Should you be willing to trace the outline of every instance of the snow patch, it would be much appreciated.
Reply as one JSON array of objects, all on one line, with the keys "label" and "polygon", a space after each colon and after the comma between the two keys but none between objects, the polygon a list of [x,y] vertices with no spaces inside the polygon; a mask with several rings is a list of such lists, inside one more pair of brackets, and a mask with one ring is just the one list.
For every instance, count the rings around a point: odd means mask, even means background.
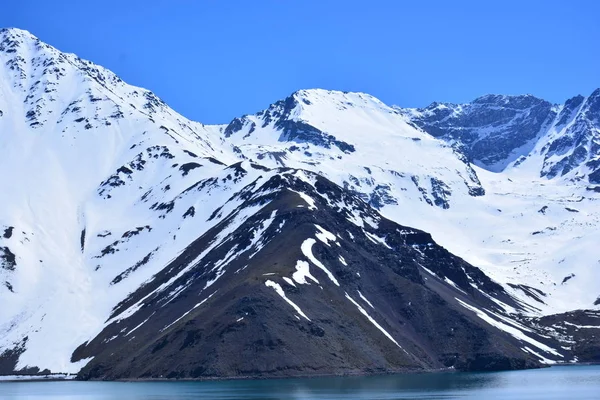
[{"label": "snow patch", "polygon": [[374,309],[374,307],[369,300],[366,299],[360,291],[358,291],[360,298],[367,303],[370,307]]},{"label": "snow patch", "polygon": [[298,194],[307,204],[309,210],[317,210],[316,204],[314,199],[303,192],[297,191],[291,189],[287,189],[293,192]]},{"label": "snow patch", "polygon": [[147,322],[155,313],[154,311],[150,316],[138,325],[131,330],[132,331],[127,332],[124,336],[128,336],[139,328]]},{"label": "snow patch", "polygon": [[312,252],[312,247],[316,242],[316,240],[312,238],[308,238],[302,243],[301,248],[302,253],[314,264],[324,272],[328,277],[336,286],[341,286],[337,280],[329,270],[319,261],[315,258]]},{"label": "snow patch", "polygon": [[281,286],[273,281],[269,280],[265,281],[265,286],[273,288],[279,296],[283,298],[287,303],[293,307],[295,311],[307,320],[310,321],[310,320],[298,306],[293,302],[289,299],[287,297],[284,291]]},{"label": "snow patch", "polygon": [[293,280],[287,277],[283,277],[283,280],[290,285],[294,287],[296,287],[296,286]]},{"label": "snow patch", "polygon": [[309,278],[316,283],[319,284],[319,281],[315,277],[311,275],[309,266],[309,262],[298,260],[296,266],[296,272],[294,272],[292,276],[293,280],[300,284],[308,284],[307,278]]},{"label": "snow patch", "polygon": [[402,349],[402,348],[392,336],[380,325],[368,314],[364,308],[363,308],[353,299],[346,293],[345,292],[345,297],[353,303],[363,315],[365,315],[370,322],[378,329],[389,339],[397,346]]},{"label": "snow patch", "polygon": [[393,249],[386,243],[385,239],[379,237],[364,230],[363,231],[368,239],[376,244],[380,244],[388,248],[389,249]]},{"label": "snow patch", "polygon": [[320,231],[316,234],[317,239],[318,239],[328,246],[330,246],[329,242],[336,242],[337,238],[334,234],[326,230],[320,226],[316,224],[315,223],[315,227]]},{"label": "snow patch", "polygon": [[554,349],[527,336],[521,330],[498,321],[489,316],[487,313],[497,316],[496,314],[486,310],[485,312],[475,307],[470,305],[459,299],[455,298],[460,305],[475,313],[480,318],[489,324],[507,333],[517,339],[528,343],[539,349],[543,350],[545,352],[562,358],[563,356]]},{"label": "snow patch", "polygon": [[190,313],[197,308],[203,304],[213,296],[216,292],[216,291],[210,295],[206,298],[192,307],[191,309],[186,312],[180,317],[178,318],[170,324],[161,329],[160,332],[162,332],[166,330],[173,325],[181,320]]},{"label": "snow patch", "polygon": [[536,352],[530,348],[526,346],[525,346],[521,349],[525,352],[534,355],[539,358],[540,363],[549,365],[552,364],[556,364],[556,361],[548,359]]},{"label": "snow patch", "polygon": [[568,322],[565,321],[564,324],[567,325],[572,326],[576,328],[583,329],[600,329],[600,326],[586,325],[578,325]]}]

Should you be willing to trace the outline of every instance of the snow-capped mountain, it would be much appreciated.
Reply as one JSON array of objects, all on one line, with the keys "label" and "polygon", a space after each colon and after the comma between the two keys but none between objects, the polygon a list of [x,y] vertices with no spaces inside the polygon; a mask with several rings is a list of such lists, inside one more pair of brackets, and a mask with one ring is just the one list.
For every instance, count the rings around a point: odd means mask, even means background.
[{"label": "snow-capped mountain", "polygon": [[[484,192],[476,173],[462,155],[444,143],[419,130],[414,129],[400,113],[371,96],[360,93],[348,93],[320,90],[302,90],[254,115],[234,119],[224,130],[225,136],[246,156],[271,167],[281,166],[303,168],[318,172],[351,190],[361,194],[368,203],[377,208],[389,203],[397,203],[405,198],[411,202],[416,199],[443,208],[449,208],[452,189],[461,195],[482,196]],[[392,192],[407,192],[402,196],[394,196]]]},{"label": "snow-capped mountain", "polygon": [[555,318],[571,325],[593,318],[600,303],[600,276],[595,248],[598,237],[597,145],[600,92],[556,106],[532,97],[487,96],[467,105],[435,104],[423,110],[393,108],[366,94],[303,89],[255,114],[236,118],[227,125],[207,126],[179,115],[148,90],[127,85],[109,70],[59,51],[18,28],[0,30],[0,168],[4,180],[0,212],[0,373],[79,372],[83,378],[104,378],[311,375],[344,372],[445,368],[478,369],[523,368],[549,362],[596,359],[592,345],[576,351],[577,332],[555,328]]},{"label": "snow-capped mountain", "polygon": [[[109,71],[74,56],[61,53],[23,31],[12,29],[0,33],[1,84],[0,89],[0,144],[2,151],[0,167],[4,177],[0,223],[5,232],[0,241],[0,270],[2,309],[0,316],[3,350],[27,342],[27,350],[19,358],[19,367],[38,366],[55,371],[70,371],[70,353],[100,326],[117,303],[147,280],[210,225],[206,220],[219,202],[223,202],[236,191],[235,184],[227,187],[218,180],[232,179],[223,163],[230,164],[238,160],[226,146],[212,147],[220,142],[218,130],[193,123],[178,115],[148,91],[127,85]],[[176,205],[177,221],[165,217],[171,201],[200,180],[209,178],[215,181],[203,187],[208,196],[190,196]],[[188,211],[199,215],[195,223],[181,216]]]},{"label": "snow-capped mountain", "polygon": [[[464,127],[453,126],[454,132],[470,131],[467,137],[481,137],[480,142],[463,143],[461,137],[447,135],[435,140],[435,128],[430,134],[415,127],[426,112],[388,107],[370,95],[319,90],[300,91],[256,114],[234,119],[223,131],[244,155],[270,167],[282,166],[312,170],[356,193],[391,220],[431,232],[436,241],[480,268],[505,285],[519,298],[533,307],[532,311],[550,313],[593,307],[600,294],[600,271],[594,267],[599,262],[594,247],[599,233],[594,228],[599,217],[595,187],[585,180],[573,179],[573,175],[551,176],[543,173],[549,158],[546,150],[556,137],[556,131],[549,128],[547,134],[531,133],[532,138],[522,139],[542,117],[561,107],[556,106],[540,111],[547,103],[529,96],[487,96],[471,105],[455,106],[461,110],[470,110],[471,120],[457,116]],[[501,173],[495,171],[501,156],[511,158],[513,153],[536,138],[538,142],[529,144],[531,151]],[[468,161],[475,159],[473,151],[481,152],[479,159],[495,160],[493,165]],[[577,118],[595,120],[586,107]],[[541,291],[538,302],[527,287]],[[511,140],[522,140],[506,147]],[[588,171],[583,164],[578,169]],[[429,108],[440,109],[440,104]]]},{"label": "snow-capped mountain", "polygon": [[594,184],[600,183],[600,88],[587,97],[579,95],[568,100],[563,105],[555,105],[530,95],[513,96],[488,95],[475,99],[472,103],[464,104],[434,103],[423,109],[399,110],[415,124],[433,136],[459,146],[473,163],[485,169],[495,172],[517,167],[527,161],[541,177],[565,177],[574,181],[582,181]]}]

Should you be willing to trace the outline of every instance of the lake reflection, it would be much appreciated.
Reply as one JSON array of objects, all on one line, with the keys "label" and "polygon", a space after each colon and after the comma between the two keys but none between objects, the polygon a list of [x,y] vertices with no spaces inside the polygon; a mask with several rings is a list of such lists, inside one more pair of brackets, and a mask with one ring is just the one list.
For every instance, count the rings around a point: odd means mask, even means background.
[{"label": "lake reflection", "polygon": [[446,373],[391,375],[385,376],[296,379],[226,381],[214,382],[145,382],[133,383],[111,382],[28,382],[0,383],[0,396],[1,400],[46,399],[56,400],[63,399],[102,400],[114,399],[135,400],[165,400],[218,399],[222,400],[245,399],[459,399],[467,398],[496,399],[600,399],[600,366],[568,366],[536,370],[489,373]]}]

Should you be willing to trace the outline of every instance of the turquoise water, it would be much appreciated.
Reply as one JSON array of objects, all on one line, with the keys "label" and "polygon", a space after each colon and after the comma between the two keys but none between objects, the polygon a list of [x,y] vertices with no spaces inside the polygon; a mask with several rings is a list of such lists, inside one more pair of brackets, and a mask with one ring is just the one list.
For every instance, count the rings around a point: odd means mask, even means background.
[{"label": "turquoise water", "polygon": [[137,382],[131,383],[111,382],[28,382],[0,383],[0,400],[47,399],[55,400],[62,399],[103,400],[115,399],[132,400],[165,400],[218,399],[222,400],[249,399],[446,399],[600,399],[600,366],[564,366],[537,370],[490,373],[441,373],[380,376],[266,380],[249,380],[206,382]]}]

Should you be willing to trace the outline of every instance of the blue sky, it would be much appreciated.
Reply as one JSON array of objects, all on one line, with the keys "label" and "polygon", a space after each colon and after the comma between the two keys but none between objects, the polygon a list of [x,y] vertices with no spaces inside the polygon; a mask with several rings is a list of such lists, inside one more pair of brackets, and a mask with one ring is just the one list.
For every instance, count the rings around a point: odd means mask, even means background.
[{"label": "blue sky", "polygon": [[557,103],[577,94],[587,95],[600,86],[600,1],[532,1],[494,0],[476,1],[308,1],[160,1],[156,0],[48,1],[19,0],[4,3],[0,15],[0,26],[26,29],[62,51],[72,52],[112,70],[129,83],[151,89],[184,116],[206,123],[224,123],[242,114],[255,112],[299,89],[320,88],[367,92],[387,103],[408,107],[422,107],[434,101],[465,102],[487,93],[517,94],[530,93]]}]

